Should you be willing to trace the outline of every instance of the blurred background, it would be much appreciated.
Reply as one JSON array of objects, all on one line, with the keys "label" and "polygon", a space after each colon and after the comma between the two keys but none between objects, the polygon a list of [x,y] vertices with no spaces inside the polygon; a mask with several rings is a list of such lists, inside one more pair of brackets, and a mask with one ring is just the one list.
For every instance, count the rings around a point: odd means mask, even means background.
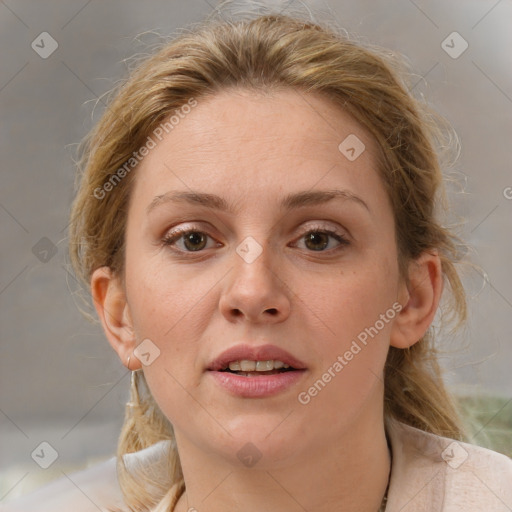
[{"label": "blurred background", "polygon": [[[88,322],[79,311],[78,287],[67,257],[67,219],[74,192],[76,145],[103,113],[103,94],[128,73],[124,59],[147,51],[145,43],[154,41],[151,30],[167,36],[209,14],[219,4],[213,0],[153,0],[142,2],[131,0],[1,0],[0,7],[2,62],[0,73],[1,159],[0,217],[2,246],[0,276],[0,503],[22,495],[73,469],[83,468],[114,455],[129,390],[129,374],[110,347],[98,325]],[[453,391],[464,397],[474,443],[490,446],[511,456],[512,394],[512,271],[512,178],[510,147],[512,128],[512,0],[332,0],[328,1],[258,2],[283,13],[310,9],[317,20],[330,20],[365,42],[381,45],[406,55],[418,78],[410,87],[450,121],[460,138],[462,150],[455,167],[446,172],[454,214],[466,220],[459,231],[474,250],[467,255],[482,268],[482,273],[468,267],[463,274],[469,296],[470,316],[465,330],[440,340],[446,377]],[[43,449],[49,458],[43,464],[36,455]],[[250,9],[255,2],[235,2]]]}]

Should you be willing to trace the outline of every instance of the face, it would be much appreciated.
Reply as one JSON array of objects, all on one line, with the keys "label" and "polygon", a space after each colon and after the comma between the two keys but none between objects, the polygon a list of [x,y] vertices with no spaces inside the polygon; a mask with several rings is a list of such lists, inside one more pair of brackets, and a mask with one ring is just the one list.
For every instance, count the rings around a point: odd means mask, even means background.
[{"label": "face", "polygon": [[[375,165],[376,145],[357,122],[323,97],[287,90],[268,95],[230,90],[200,102],[145,158],[138,169],[129,209],[126,237],[125,293],[137,344],[145,340],[153,362],[142,368],[155,400],[174,426],[178,440],[236,462],[239,449],[251,441],[271,464],[330,446],[359,422],[375,420],[382,408],[382,376],[401,287],[392,210]],[[274,360],[290,363],[287,372],[263,362]],[[255,370],[251,363],[241,361],[262,360]],[[224,371],[231,360],[234,373]]]}]

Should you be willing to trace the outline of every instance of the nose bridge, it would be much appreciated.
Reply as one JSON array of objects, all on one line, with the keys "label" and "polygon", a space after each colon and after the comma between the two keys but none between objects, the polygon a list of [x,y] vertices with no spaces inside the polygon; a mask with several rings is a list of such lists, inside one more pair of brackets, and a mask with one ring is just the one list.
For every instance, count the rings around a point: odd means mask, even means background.
[{"label": "nose bridge", "polygon": [[261,291],[263,286],[268,287],[274,280],[275,254],[272,254],[268,244],[262,245],[255,241],[252,237],[248,237],[249,239],[244,240],[236,249],[235,266],[234,271],[237,278],[243,282],[252,283],[257,284]]},{"label": "nose bridge", "polygon": [[233,268],[230,273],[231,277],[228,285],[224,291],[221,299],[220,306],[223,314],[231,320],[242,316],[251,321],[263,321],[267,320],[280,321],[288,316],[290,308],[289,300],[283,282],[279,277],[277,273],[279,254],[273,253],[267,242],[260,243],[255,238],[248,236],[238,245],[233,253]]}]

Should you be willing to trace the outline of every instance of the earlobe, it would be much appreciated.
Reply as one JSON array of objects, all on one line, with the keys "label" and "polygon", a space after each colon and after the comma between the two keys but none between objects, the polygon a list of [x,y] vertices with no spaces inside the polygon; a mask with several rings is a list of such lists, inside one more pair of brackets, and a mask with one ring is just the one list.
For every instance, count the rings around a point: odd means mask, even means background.
[{"label": "earlobe", "polygon": [[114,275],[109,267],[102,267],[95,270],[91,277],[91,292],[95,308],[100,320],[107,339],[118,355],[123,365],[128,366],[128,359],[130,356],[129,370],[135,370],[142,366],[140,360],[132,355],[136,345],[135,334],[125,292],[119,278]]},{"label": "earlobe", "polygon": [[392,328],[390,345],[399,348],[408,348],[421,339],[434,319],[440,301],[443,285],[441,262],[437,249],[422,254],[419,258],[410,262],[408,272],[408,283],[402,285],[401,298],[402,309],[396,318]]}]

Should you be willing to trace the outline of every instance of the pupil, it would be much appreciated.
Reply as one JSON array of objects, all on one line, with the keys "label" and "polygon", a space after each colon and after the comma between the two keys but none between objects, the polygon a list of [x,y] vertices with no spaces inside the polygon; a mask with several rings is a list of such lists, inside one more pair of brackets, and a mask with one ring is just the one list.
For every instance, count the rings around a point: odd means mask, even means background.
[{"label": "pupil", "polygon": [[[185,238],[185,244],[187,248],[193,251],[199,250],[203,248],[205,239],[204,235],[203,235],[199,233],[189,233]],[[193,244],[199,244],[197,243],[202,244],[200,247],[197,246]]]},{"label": "pupil", "polygon": [[[306,245],[308,245],[308,242],[313,242],[313,247],[309,247],[315,250],[322,249],[326,247],[328,244],[328,239],[326,234],[324,233],[311,233],[307,235]],[[320,247],[314,245],[316,244],[320,244]]]}]

